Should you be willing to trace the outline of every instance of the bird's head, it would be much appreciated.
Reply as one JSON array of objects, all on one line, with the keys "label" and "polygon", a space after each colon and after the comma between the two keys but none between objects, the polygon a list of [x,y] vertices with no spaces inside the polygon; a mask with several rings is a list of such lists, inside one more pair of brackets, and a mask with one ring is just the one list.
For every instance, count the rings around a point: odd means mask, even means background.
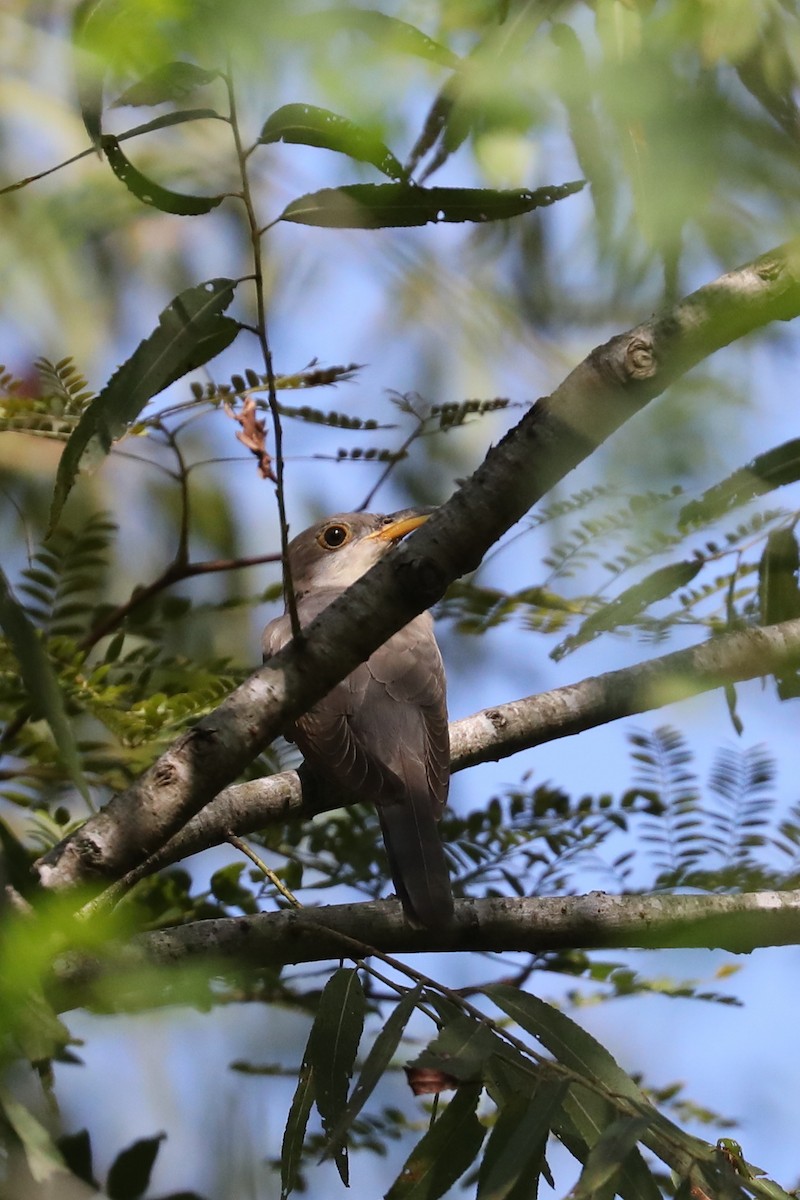
[{"label": "bird's head", "polygon": [[350,586],[396,546],[401,539],[425,522],[433,509],[404,509],[391,515],[363,513],[337,514],[306,530],[293,539],[288,548],[289,562],[295,596],[299,599],[310,591],[327,588],[341,590]]}]

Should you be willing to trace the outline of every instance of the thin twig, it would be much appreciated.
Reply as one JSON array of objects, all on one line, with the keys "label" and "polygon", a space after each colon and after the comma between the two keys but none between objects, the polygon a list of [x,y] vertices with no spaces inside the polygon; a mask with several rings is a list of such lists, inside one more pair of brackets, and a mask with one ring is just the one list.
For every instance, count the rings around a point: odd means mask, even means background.
[{"label": "thin twig", "polygon": [[243,147],[238,120],[231,62],[229,61],[224,77],[228,94],[230,119],[239,163],[242,186],[242,199],[245,207],[254,265],[253,278],[256,298],[257,320],[256,335],[260,345],[267,379],[268,399],[273,428],[276,470],[276,497],[278,506],[286,601],[293,637],[298,642],[302,637],[293,588],[288,553],[289,531],[285,505],[283,436],[271,350],[268,337],[262,256],[259,228],[252,195],[247,167],[248,154]]}]

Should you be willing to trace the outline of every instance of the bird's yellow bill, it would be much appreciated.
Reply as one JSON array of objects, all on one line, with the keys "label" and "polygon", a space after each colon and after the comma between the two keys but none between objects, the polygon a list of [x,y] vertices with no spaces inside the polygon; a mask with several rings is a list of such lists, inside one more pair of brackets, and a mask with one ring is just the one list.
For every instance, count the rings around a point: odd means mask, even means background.
[{"label": "bird's yellow bill", "polygon": [[431,514],[426,513],[401,518],[389,525],[383,526],[368,536],[378,539],[395,541],[400,539],[426,522]]}]

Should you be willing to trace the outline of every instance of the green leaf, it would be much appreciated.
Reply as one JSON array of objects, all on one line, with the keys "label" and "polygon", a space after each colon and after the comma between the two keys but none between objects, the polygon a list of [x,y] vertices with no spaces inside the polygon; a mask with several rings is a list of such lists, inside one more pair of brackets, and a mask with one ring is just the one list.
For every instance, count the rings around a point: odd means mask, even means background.
[{"label": "green leaf", "polygon": [[281,1159],[281,1200],[289,1196],[297,1183],[306,1129],[311,1108],[315,1098],[315,1081],[313,1071],[308,1058],[308,1045],[287,1119],[282,1142]]},{"label": "green leaf", "polygon": [[329,36],[343,28],[354,29],[365,34],[383,50],[387,49],[422,58],[448,68],[455,68],[460,62],[459,57],[447,47],[436,41],[409,23],[374,10],[352,6],[341,6],[310,13],[303,19],[313,36]]},{"label": "green leaf", "polygon": [[120,148],[118,138],[112,135],[102,135],[101,140],[101,147],[114,173],[136,197],[144,203],[167,213],[179,215],[201,215],[207,213],[219,205],[225,197],[221,195],[206,197],[202,197],[180,193],[164,188],[151,180],[133,166]]},{"label": "green leaf", "polygon": [[486,1066],[491,1056],[510,1057],[515,1053],[491,1029],[465,1014],[458,1014],[448,1020],[437,1036],[414,1061],[413,1066],[440,1070],[461,1082],[483,1082],[486,1078]]},{"label": "green leaf", "polygon": [[[614,1119],[614,1109],[628,1118],[632,1104],[635,1115],[646,1117],[648,1126],[647,1145],[660,1154],[664,1149],[664,1160],[677,1169],[696,1160],[709,1160],[709,1150],[705,1143],[682,1132],[654,1108],[640,1088],[600,1043],[567,1016],[537,997],[505,985],[494,985],[484,989],[485,994],[504,1012],[548,1049],[558,1063],[600,1087],[603,1094],[573,1085],[565,1099],[562,1111],[567,1120],[556,1127],[560,1137],[576,1156],[585,1161],[587,1153]],[[631,1200],[658,1200],[660,1193],[639,1152],[633,1149],[628,1156],[618,1188],[619,1194]],[[577,1144],[571,1132],[581,1140]],[[668,1137],[671,1141],[668,1148],[665,1144]]]},{"label": "green leaf", "polygon": [[435,1200],[445,1194],[475,1160],[486,1133],[475,1112],[482,1089],[480,1085],[468,1085],[460,1088],[441,1114],[410,1154],[403,1168],[387,1194],[385,1200]]},{"label": "green leaf", "polygon": [[160,315],[158,327],[117,371],[83,413],[64,450],[59,464],[50,515],[50,533],[56,524],[76,477],[84,455],[90,446],[101,455],[107,454],[112,444],[136,418],[148,400],[189,371],[204,364],[229,345],[240,331],[239,323],[220,315],[232,301],[235,282],[220,277],[182,292]]},{"label": "green leaf", "polygon": [[557,661],[569,652],[590,641],[601,633],[631,623],[645,609],[654,603],[669,596],[679,588],[687,586],[705,564],[703,558],[699,558],[669,564],[652,572],[639,582],[627,588],[618,596],[592,613],[584,620],[576,633],[562,642],[551,654]]},{"label": "green leaf", "polygon": [[407,992],[396,1005],[375,1040],[362,1068],[359,1078],[341,1115],[329,1134],[323,1157],[328,1158],[336,1151],[377,1084],[382,1078],[398,1046],[405,1028],[422,994],[422,984]]},{"label": "green leaf", "polygon": [[753,458],[750,462],[719,483],[708,489],[700,498],[685,505],[678,516],[678,527],[683,529],[715,519],[734,508],[775,489],[800,480],[800,439],[795,438]]},{"label": "green leaf", "polygon": [[421,226],[427,223],[470,222],[482,223],[513,217],[553,203],[581,190],[584,182],[579,181],[535,190],[522,189],[505,190],[458,188],[423,188],[410,183],[349,185],[334,189],[330,188],[305,195],[290,203],[278,219],[308,225],[331,228],[363,228],[368,229]]},{"label": "green leaf", "polygon": [[545,1149],[555,1115],[561,1106],[570,1085],[563,1081],[552,1085],[540,1079],[532,1096],[511,1095],[501,1108],[482,1159],[478,1180],[477,1200],[525,1200],[537,1197],[539,1176],[545,1163]]},{"label": "green leaf", "polygon": [[572,1200],[592,1200],[598,1190],[613,1180],[620,1171],[630,1152],[647,1129],[649,1124],[648,1120],[643,1117],[634,1118],[626,1117],[617,1120],[608,1125],[592,1148],[586,1160],[582,1173],[572,1194]]},{"label": "green leaf", "polygon": [[[315,1079],[316,1102],[326,1133],[334,1128],[346,1103],[347,1092],[359,1043],[363,1029],[366,1002],[357,970],[342,968],[335,972],[323,990],[308,1045],[308,1055]],[[349,1170],[346,1146],[341,1146],[334,1154],[334,1160],[343,1183],[348,1186]]]},{"label": "green leaf", "polygon": [[16,657],[25,688],[33,703],[36,716],[41,715],[50,727],[65,769],[83,797],[88,801],[89,790],[81,768],[80,759],[57,676],[48,656],[40,636],[15,598],[4,574],[0,568],[0,624]]},{"label": "green leaf", "polygon": [[282,106],[267,118],[258,140],[258,144],[271,144],[279,141],[328,149],[344,154],[353,159],[370,163],[387,176],[400,180],[406,178],[406,172],[391,150],[369,130],[331,111],[309,104],[295,103]]},{"label": "green leaf", "polygon": [[210,119],[221,120],[226,120],[212,108],[196,108],[163,114],[147,122],[119,134],[117,140],[121,142],[148,133],[187,122]]},{"label": "green leaf", "polygon": [[795,618],[800,614],[800,589],[798,585],[798,570],[800,566],[800,552],[795,534],[791,529],[784,528],[772,531],[768,538],[759,563],[759,607],[762,624],[771,624]]},{"label": "green leaf", "polygon": [[125,90],[117,100],[113,102],[112,107],[131,106],[151,106],[182,99],[200,87],[206,85],[219,77],[220,72],[213,70],[206,70],[188,62],[176,61],[163,64],[147,74],[138,82]]},{"label": "green leaf", "polygon": [[106,1184],[106,1190],[109,1200],[136,1200],[145,1192],[149,1185],[151,1173],[162,1142],[166,1135],[162,1133],[150,1138],[139,1140],[119,1153],[110,1167]]},{"label": "green leaf", "polygon": [[17,1101],[4,1087],[0,1087],[0,1108],[5,1118],[22,1144],[29,1170],[35,1183],[44,1183],[55,1175],[66,1172],[66,1166],[62,1156],[49,1134],[28,1109]]}]

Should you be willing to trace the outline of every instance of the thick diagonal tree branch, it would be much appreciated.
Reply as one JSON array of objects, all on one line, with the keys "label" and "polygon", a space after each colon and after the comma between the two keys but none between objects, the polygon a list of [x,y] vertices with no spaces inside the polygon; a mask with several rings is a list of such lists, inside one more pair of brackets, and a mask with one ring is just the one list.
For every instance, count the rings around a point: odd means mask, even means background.
[{"label": "thick diagonal tree branch", "polygon": [[[642,712],[650,711],[729,684],[771,674],[800,662],[800,618],[778,624],[719,636],[695,647],[667,654],[646,662],[496,706],[450,724],[451,770],[456,772],[483,762],[496,761],[528,749]],[[302,778],[295,770],[227,787],[147,861],[134,870],[125,881],[125,890],[142,878],[184,858],[225,841],[229,833],[245,834],[289,818],[302,819],[348,802],[329,790],[323,797],[304,787]]]},{"label": "thick diagonal tree branch", "polygon": [[487,549],[537,501],[619,427],[683,373],[721,347],[774,320],[790,320],[800,313],[800,243],[789,243],[703,287],[666,312],[595,349],[550,396],[540,400],[488,455],[476,472],[397,553],[382,561],[316,620],[301,643],[292,643],[177,742],[133,785],[38,863],[41,882],[51,888],[120,878],[150,856],[236,776],[284,728],[415,615],[439,599],[451,581],[476,568]]}]

